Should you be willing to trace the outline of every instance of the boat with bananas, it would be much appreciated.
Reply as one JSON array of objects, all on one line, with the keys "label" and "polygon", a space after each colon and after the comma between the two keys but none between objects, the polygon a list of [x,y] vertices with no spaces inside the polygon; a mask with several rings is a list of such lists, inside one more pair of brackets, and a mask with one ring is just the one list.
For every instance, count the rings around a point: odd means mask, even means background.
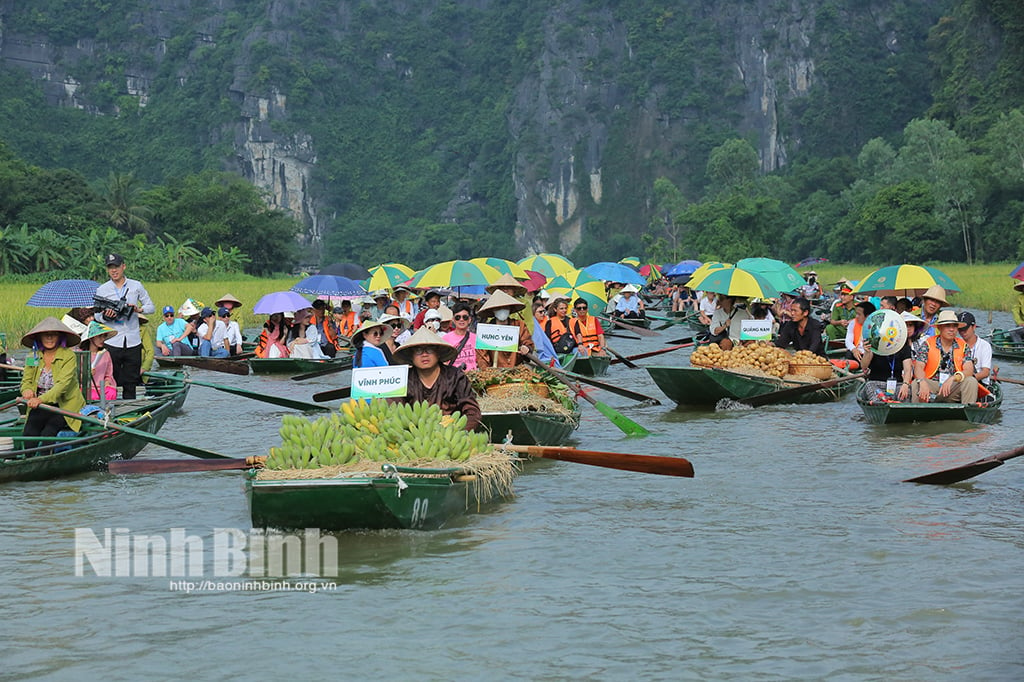
[{"label": "boat with bananas", "polygon": [[[78,434],[45,438],[37,436],[26,439],[41,443],[37,448],[25,449],[19,445],[26,440],[22,435],[24,417],[0,425],[0,440],[8,449],[0,449],[0,482],[45,480],[103,468],[113,458],[131,459],[147,444],[135,435],[109,427],[95,426],[84,422]],[[164,373],[151,373],[140,398],[132,400],[116,400],[106,402],[106,414],[117,424],[155,434],[173,412],[185,402],[189,388],[181,371]],[[94,412],[95,408],[90,405],[83,409]]]},{"label": "boat with bananas", "polygon": [[[849,371],[838,369],[827,361],[807,351],[798,351],[795,355],[764,342],[724,351],[715,343],[697,348],[690,357],[692,367],[647,366],[647,371],[661,390],[678,405],[713,406],[723,399],[741,401],[778,393],[780,402],[813,403],[839,400],[857,386]],[[789,391],[799,387],[809,387],[821,383],[821,388],[804,391]]]},{"label": "boat with bananas", "polygon": [[592,355],[584,357],[574,354],[559,355],[559,361],[565,371],[569,371],[586,376],[603,376],[607,374],[612,359],[608,356]]},{"label": "boat with bananas", "polygon": [[246,470],[246,490],[253,527],[288,529],[311,528],[332,531],[360,529],[437,529],[454,517],[479,508],[486,503],[510,496],[518,462],[489,445],[487,434],[465,431],[466,418],[456,413],[446,417],[438,407],[427,403],[405,404],[361,400],[344,403],[338,412],[311,421],[300,416],[286,415],[281,426],[282,445],[271,449],[262,469]]},{"label": "boat with bananas", "polygon": [[341,370],[350,368],[352,364],[352,356],[349,352],[330,359],[318,359],[293,357],[285,358],[251,358],[247,360],[253,374],[295,374],[308,373],[320,370],[336,369]]},{"label": "boat with bananas", "polygon": [[1009,332],[1001,329],[993,329],[989,341],[992,347],[992,352],[993,356],[1007,359],[1024,360],[1024,343],[1015,342],[1010,336]]},{"label": "boat with bananas", "polygon": [[962,404],[958,402],[931,402],[925,403],[899,402],[878,389],[876,384],[866,384],[858,391],[857,401],[869,423],[878,425],[887,424],[945,421],[949,420],[962,421],[978,424],[991,424],[998,417],[1003,398],[1001,387],[997,382],[979,391],[979,402],[968,404]]},{"label": "boat with bananas", "polygon": [[510,436],[512,443],[519,445],[560,445],[566,442],[579,425],[581,412],[577,401],[569,395],[568,387],[554,375],[534,372],[526,366],[521,365],[513,368],[485,368],[466,372],[477,395],[482,414],[480,430],[488,433],[494,442],[503,442]]}]

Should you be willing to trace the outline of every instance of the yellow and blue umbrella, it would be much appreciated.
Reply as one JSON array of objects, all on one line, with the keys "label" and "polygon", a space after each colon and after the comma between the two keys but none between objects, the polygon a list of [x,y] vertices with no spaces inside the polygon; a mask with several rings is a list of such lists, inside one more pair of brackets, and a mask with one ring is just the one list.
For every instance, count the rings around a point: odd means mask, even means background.
[{"label": "yellow and blue umbrella", "polygon": [[937,268],[907,264],[900,264],[881,268],[864,277],[854,289],[854,293],[867,293],[882,296],[895,296],[912,297],[922,295],[932,286],[939,286],[948,291],[961,291],[950,277]]},{"label": "yellow and blue umbrella", "polygon": [[416,288],[453,288],[465,286],[476,286],[490,284],[501,277],[501,273],[490,265],[473,263],[465,260],[453,260],[432,265],[416,273],[409,282],[408,286]]},{"label": "yellow and blue umbrella", "polygon": [[779,296],[780,291],[761,275],[747,271],[737,267],[732,266],[711,270],[699,280],[691,279],[688,285],[692,289],[742,298],[775,298]]},{"label": "yellow and blue umbrella", "polygon": [[690,275],[690,280],[687,286],[692,289],[693,289],[692,283],[701,279],[709,273],[714,270],[732,267],[732,264],[728,263],[718,262],[710,261],[712,262],[706,262],[702,265],[696,268]]},{"label": "yellow and blue umbrella", "polygon": [[389,290],[395,286],[408,280],[416,273],[413,269],[403,264],[397,263],[389,263],[379,265],[370,269],[371,277],[363,284],[368,291]]},{"label": "yellow and blue umbrella", "polygon": [[573,301],[577,298],[582,298],[587,301],[588,305],[595,307],[598,311],[602,311],[607,303],[606,291],[602,281],[590,275],[583,270],[574,269],[553,278],[549,281],[545,288],[552,296],[564,296]]},{"label": "yellow and blue umbrella", "polygon": [[618,263],[638,268],[640,267],[641,261],[639,257],[633,256],[628,256],[619,260]]},{"label": "yellow and blue umbrella", "polygon": [[576,269],[574,264],[566,258],[558,254],[543,253],[527,257],[518,261],[518,264],[526,270],[530,270],[539,272],[549,278],[554,277],[568,271]]},{"label": "yellow and blue umbrella", "polygon": [[530,276],[526,273],[524,268],[515,262],[505,259],[490,257],[482,257],[470,259],[471,263],[488,265],[494,268],[503,274],[507,274],[518,280],[523,281],[529,280]]}]

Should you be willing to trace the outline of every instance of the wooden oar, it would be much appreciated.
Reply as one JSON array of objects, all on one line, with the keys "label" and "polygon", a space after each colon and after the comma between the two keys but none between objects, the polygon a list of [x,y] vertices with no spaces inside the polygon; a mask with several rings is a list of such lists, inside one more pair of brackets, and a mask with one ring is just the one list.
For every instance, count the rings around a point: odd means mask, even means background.
[{"label": "wooden oar", "polygon": [[640,367],[634,363],[627,357],[622,355],[613,349],[606,343],[605,348],[617,359],[610,362],[623,362],[628,368],[633,369],[637,369]]},{"label": "wooden oar", "polygon": [[176,356],[171,357],[161,356],[160,361],[168,361],[174,364],[187,366],[214,371],[233,374],[243,376],[249,374],[250,369],[247,363],[243,361],[236,361],[218,358],[200,357]]},{"label": "wooden oar", "polygon": [[109,473],[125,474],[175,473],[186,472],[231,470],[257,468],[261,468],[266,457],[229,458],[214,460],[159,459],[145,460],[113,460],[108,463],[108,469]]},{"label": "wooden oar", "polygon": [[684,348],[693,347],[693,342],[686,342],[681,344],[658,350],[628,356],[622,360],[616,359],[611,361],[611,364],[615,364],[621,361],[629,360],[629,361],[651,357]]},{"label": "wooden oar", "polygon": [[611,384],[597,380],[591,377],[574,373],[570,371],[547,366],[544,368],[557,375],[563,375],[579,382],[587,384],[636,401],[657,405],[661,404],[658,399]]},{"label": "wooden oar", "polygon": [[999,382],[1020,385],[1024,385],[1024,381],[997,376],[992,378]]},{"label": "wooden oar", "polygon": [[0,363],[0,369],[13,370],[11,371],[23,372],[25,368],[21,367],[7,364]]},{"label": "wooden oar", "polygon": [[1006,461],[1017,457],[1024,456],[1024,445],[1010,451],[994,455],[952,468],[904,480],[903,482],[910,482],[926,484],[947,485],[963,481],[1000,466]]},{"label": "wooden oar", "polygon": [[625,322],[617,318],[610,318],[599,316],[595,316],[599,319],[611,322],[613,324],[622,328],[640,335],[649,337],[660,336],[659,333],[642,327]]},{"label": "wooden oar", "polygon": [[643,338],[637,335],[619,333],[611,331],[604,332],[605,338],[612,338],[634,340],[640,340]]},{"label": "wooden oar", "polygon": [[667,344],[676,345],[683,344],[687,344],[691,343],[695,341],[695,337],[693,335],[685,337],[664,342]]},{"label": "wooden oar", "polygon": [[864,378],[866,373],[858,373],[820,382],[811,383],[770,392],[746,398],[737,399],[737,401],[754,407],[758,407],[767,404],[779,402],[819,390],[831,388],[841,383]]},{"label": "wooden oar", "polygon": [[684,458],[579,450],[569,447],[501,445],[502,448],[532,456],[629,471],[694,478],[694,471],[691,462]]},{"label": "wooden oar", "polygon": [[330,367],[313,371],[307,373],[296,375],[289,378],[294,381],[300,381],[340,372],[351,369],[351,363],[332,363]]},{"label": "wooden oar", "polygon": [[[112,420],[107,422],[89,416],[67,411],[55,406],[41,403],[39,408],[89,423],[129,434],[146,441],[152,443],[193,456],[205,459],[225,459],[226,455],[176,442],[139,429],[133,428],[119,424]],[[22,402],[28,402],[23,399],[18,400]]]},{"label": "wooden oar", "polygon": [[[265,394],[258,393],[238,388],[188,378],[183,380],[186,383],[209,388],[283,407],[304,411],[330,411],[329,408],[306,402]],[[146,376],[161,378],[161,374],[146,372]]]},{"label": "wooden oar", "polygon": [[598,401],[583,391],[578,384],[574,384],[567,381],[567,376],[564,372],[547,367],[533,354],[525,355],[529,361],[541,369],[549,371],[562,378],[575,394],[590,403],[619,429],[628,435],[649,435],[650,431],[603,403]]},{"label": "wooden oar", "polygon": [[325,391],[314,394],[312,397],[315,402],[324,402],[341,399],[348,399],[351,395],[351,386]]}]

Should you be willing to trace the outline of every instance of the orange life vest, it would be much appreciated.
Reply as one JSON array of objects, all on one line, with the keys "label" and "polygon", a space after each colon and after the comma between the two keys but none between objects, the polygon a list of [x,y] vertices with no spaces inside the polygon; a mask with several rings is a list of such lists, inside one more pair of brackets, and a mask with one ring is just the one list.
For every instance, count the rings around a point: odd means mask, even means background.
[{"label": "orange life vest", "polygon": [[854,347],[859,347],[861,342],[863,325],[863,322],[858,322],[854,321],[852,324],[853,330],[853,343]]},{"label": "orange life vest", "polygon": [[544,325],[544,330],[550,341],[554,344],[558,343],[565,334],[569,332],[563,320],[557,316],[551,316]]},{"label": "orange life vest", "polygon": [[268,338],[268,330],[264,329],[261,333],[256,343],[256,346],[254,350],[256,357],[263,358],[267,358]]},{"label": "orange life vest", "polygon": [[[924,372],[925,378],[930,379],[934,376],[938,369],[941,361],[941,351],[938,346],[939,336],[933,336],[928,338],[924,341],[928,349],[928,356],[924,368]],[[956,342],[956,346],[953,350],[953,360],[956,371],[963,371],[964,345]]]},{"label": "orange life vest", "polygon": [[599,340],[599,336],[603,331],[597,319],[592,316],[588,316],[586,324],[582,324],[578,318],[573,320],[571,324],[573,332],[578,344],[586,348],[590,353],[594,352],[601,351],[601,346]]}]

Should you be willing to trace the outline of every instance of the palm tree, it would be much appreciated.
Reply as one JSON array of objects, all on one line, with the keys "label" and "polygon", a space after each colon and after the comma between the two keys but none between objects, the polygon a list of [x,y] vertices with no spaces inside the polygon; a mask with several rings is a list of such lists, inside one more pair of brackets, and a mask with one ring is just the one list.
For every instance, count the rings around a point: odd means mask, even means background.
[{"label": "palm tree", "polygon": [[126,233],[131,234],[141,233],[149,235],[151,226],[149,220],[153,213],[152,209],[140,203],[138,195],[140,191],[136,180],[132,174],[119,174],[111,173],[108,178],[103,189],[102,198],[105,207],[101,214],[110,221],[112,226]]},{"label": "palm tree", "polygon": [[23,237],[27,232],[27,225],[23,225],[23,229],[19,231],[9,226],[0,230],[0,275],[19,273],[24,272],[24,266],[28,258],[28,247]]}]

